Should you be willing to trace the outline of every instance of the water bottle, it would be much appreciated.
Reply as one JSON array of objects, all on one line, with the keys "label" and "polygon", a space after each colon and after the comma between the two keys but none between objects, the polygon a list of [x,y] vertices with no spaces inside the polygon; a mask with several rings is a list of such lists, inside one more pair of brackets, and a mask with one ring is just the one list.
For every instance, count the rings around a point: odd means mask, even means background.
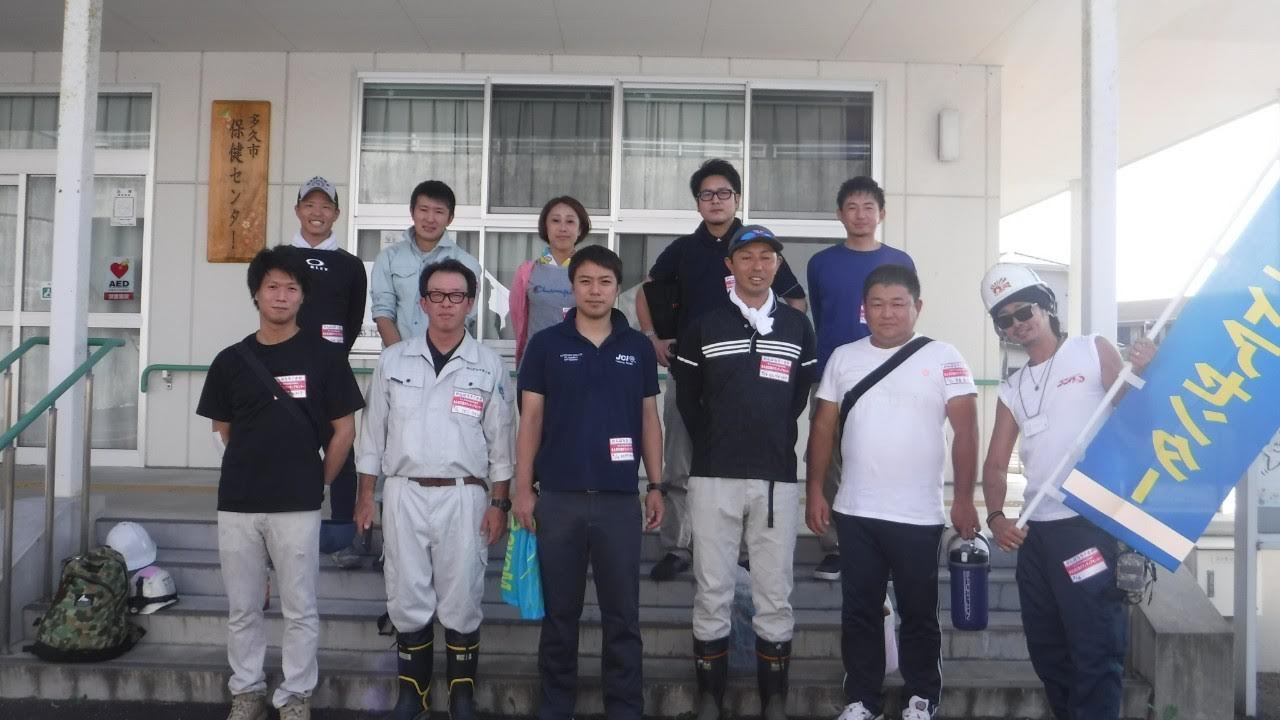
[{"label": "water bottle", "polygon": [[948,562],[950,578],[952,624],[957,630],[972,631],[984,630],[988,623],[988,593],[990,566],[990,542],[980,533],[971,540],[964,540],[957,535],[949,544]]}]

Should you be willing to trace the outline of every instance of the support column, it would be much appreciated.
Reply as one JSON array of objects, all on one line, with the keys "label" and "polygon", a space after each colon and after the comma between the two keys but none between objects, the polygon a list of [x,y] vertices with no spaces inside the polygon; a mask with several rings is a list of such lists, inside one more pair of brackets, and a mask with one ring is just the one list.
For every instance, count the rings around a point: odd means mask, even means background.
[{"label": "support column", "polygon": [[1079,179],[1069,181],[1070,217],[1070,247],[1068,277],[1068,296],[1066,305],[1067,331],[1072,336],[1082,335],[1083,319],[1084,279],[1083,246],[1084,207],[1082,183]]},{"label": "support column", "polygon": [[1117,69],[1118,63],[1117,0],[1082,0],[1083,4],[1083,104],[1082,130],[1083,134],[1082,189],[1083,193],[1082,252],[1082,329],[1084,333],[1098,333],[1114,341],[1117,333],[1118,312],[1116,305],[1116,180],[1118,160],[1117,109]]},{"label": "support column", "polygon": [[1257,717],[1258,617],[1258,498],[1259,482],[1254,472],[1255,462],[1235,490],[1234,575],[1234,603],[1232,625],[1234,637],[1236,713],[1249,717]]},{"label": "support column", "polygon": [[[50,340],[48,375],[50,388],[70,374],[86,358],[88,278],[93,191],[94,139],[97,106],[102,9],[102,0],[65,0],[59,113],[54,238]],[[83,453],[85,408],[83,380],[59,399],[55,487],[57,496],[68,497],[81,494],[85,458]]]}]

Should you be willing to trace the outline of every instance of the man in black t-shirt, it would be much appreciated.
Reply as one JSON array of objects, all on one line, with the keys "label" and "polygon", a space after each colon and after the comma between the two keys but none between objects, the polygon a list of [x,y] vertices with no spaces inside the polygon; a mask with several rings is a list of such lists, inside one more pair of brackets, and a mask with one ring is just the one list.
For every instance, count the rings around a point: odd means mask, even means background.
[{"label": "man in black t-shirt", "polygon": [[268,576],[268,561],[274,566],[286,624],[282,652],[283,680],[271,699],[283,720],[306,720],[309,716],[309,699],[318,678],[316,655],[319,631],[316,597],[320,512],[325,486],[338,474],[351,449],[355,432],[353,414],[364,405],[342,348],[298,328],[297,316],[310,281],[303,258],[284,247],[260,251],[248,267],[248,285],[261,322],[257,332],[220,352],[211,364],[196,413],[213,421],[213,428],[225,445],[218,490],[218,548],[229,608],[227,657],[231,668],[232,717],[265,718],[267,714],[266,678],[263,672],[265,633],[262,603]]},{"label": "man in black t-shirt", "polygon": [[[675,239],[658,257],[649,273],[649,279],[659,283],[678,285],[680,300],[677,335],[681,337],[695,319],[709,311],[729,303],[728,294],[734,287],[734,277],[725,264],[727,242],[742,225],[736,216],[740,202],[742,182],[738,171],[724,159],[711,159],[702,164],[690,178],[690,189],[703,221],[692,234]],[[652,569],[651,576],[654,580],[669,580],[690,567],[692,529],[690,525],[686,498],[691,452],[689,435],[677,409],[675,377],[669,376],[663,400],[664,464],[663,485],[669,495],[660,535],[665,555]],[[674,338],[658,338],[642,287],[636,294],[636,312],[640,328],[653,343],[659,364],[667,368],[676,351]],[[807,309],[804,289],[783,259],[772,285],[773,292],[787,304],[803,312]]]},{"label": "man in black t-shirt", "polygon": [[[318,334],[326,340],[344,348],[349,353],[359,335],[363,322],[367,292],[367,281],[363,262],[342,248],[331,230],[340,214],[338,195],[335,187],[323,177],[316,176],[309,180],[299,188],[295,211],[300,226],[288,245],[302,257],[308,270],[310,288],[298,314],[297,323],[304,332]],[[353,520],[356,491],[356,473],[352,452],[329,489],[331,520],[349,522]],[[350,546],[331,557],[340,568],[355,568],[361,565],[361,552]]]}]

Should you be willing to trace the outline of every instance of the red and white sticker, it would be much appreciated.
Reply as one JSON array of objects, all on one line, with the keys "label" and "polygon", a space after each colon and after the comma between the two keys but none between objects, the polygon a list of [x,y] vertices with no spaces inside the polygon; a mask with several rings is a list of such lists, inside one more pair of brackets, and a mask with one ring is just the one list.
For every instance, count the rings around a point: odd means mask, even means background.
[{"label": "red and white sticker", "polygon": [[861,304],[859,311],[859,323],[866,326],[867,322],[866,311],[865,304]]},{"label": "red and white sticker", "polygon": [[762,356],[759,371],[759,376],[768,379],[785,382],[789,381],[792,363],[792,361],[788,359],[766,356]]},{"label": "red and white sticker", "polygon": [[1072,557],[1062,563],[1073,583],[1078,583],[1105,571],[1107,567],[1105,559],[1096,547],[1092,547],[1079,554]]},{"label": "red and white sticker", "polygon": [[942,370],[944,384],[948,385],[972,383],[970,372],[966,365],[961,362],[943,363]]},{"label": "red and white sticker", "polygon": [[480,417],[484,409],[484,398],[479,394],[467,392],[459,390],[455,390],[452,398],[451,407],[451,412],[457,414],[465,415],[471,417]]},{"label": "red and white sticker", "polygon": [[345,341],[342,325],[332,324],[321,324],[321,334],[324,339],[334,343],[343,344]]},{"label": "red and white sticker", "polygon": [[733,275],[729,275],[724,278],[725,285],[726,291],[733,291],[736,286],[736,279]]},{"label": "red and white sticker", "polygon": [[635,460],[632,437],[622,437],[620,438],[611,438],[609,441],[611,462],[629,462]]},{"label": "red and white sticker", "polygon": [[292,397],[302,399],[307,397],[307,386],[305,374],[296,374],[294,375],[276,376],[277,383]]}]

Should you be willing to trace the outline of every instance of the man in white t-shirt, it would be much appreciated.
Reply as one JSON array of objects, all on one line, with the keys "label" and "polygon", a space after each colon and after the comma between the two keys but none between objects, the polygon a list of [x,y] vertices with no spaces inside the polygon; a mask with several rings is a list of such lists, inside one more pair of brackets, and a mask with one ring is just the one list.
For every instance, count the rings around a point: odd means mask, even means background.
[{"label": "man in white t-shirt", "polygon": [[[883,265],[869,273],[862,292],[870,337],[836,348],[826,365],[816,396],[819,405],[812,422],[808,449],[806,518],[809,528],[820,536],[834,521],[841,550],[842,619],[841,642],[847,704],[838,720],[873,720],[882,717],[884,671],[883,604],[890,575],[893,579],[901,623],[899,657],[907,700],[902,720],[929,720],[938,707],[941,690],[941,635],[938,619],[938,544],[946,524],[943,491],[947,445],[943,424],[949,422],[955,435],[950,449],[955,489],[950,519],[962,536],[971,539],[979,527],[973,498],[978,459],[976,387],[967,364],[953,345],[916,336],[914,330],[922,305],[917,273],[901,265]],[[838,428],[844,460],[840,488],[831,509],[822,495],[822,485]],[[872,386],[861,382],[893,357],[902,361]],[[861,392],[842,421],[846,396],[856,389]]]}]

